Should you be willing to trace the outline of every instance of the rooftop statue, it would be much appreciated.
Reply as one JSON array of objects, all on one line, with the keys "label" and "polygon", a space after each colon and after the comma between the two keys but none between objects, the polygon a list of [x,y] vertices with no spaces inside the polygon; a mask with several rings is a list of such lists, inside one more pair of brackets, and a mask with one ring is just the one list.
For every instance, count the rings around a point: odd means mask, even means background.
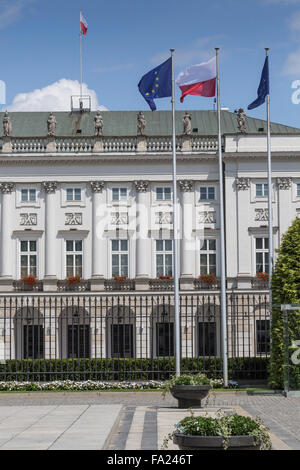
[{"label": "rooftop statue", "polygon": [[95,116],[94,119],[94,135],[97,136],[102,136],[103,134],[103,119],[101,114],[100,111],[98,111]]},{"label": "rooftop statue", "polygon": [[137,134],[141,136],[144,135],[145,135],[145,133],[146,121],[143,112],[139,112],[137,116]]},{"label": "rooftop statue", "polygon": [[51,137],[56,136],[56,119],[53,113],[51,112],[49,115],[47,122],[48,130],[48,136]]},{"label": "rooftop statue", "polygon": [[4,113],[3,122],[3,134],[5,137],[9,137],[10,136],[12,131],[12,127],[11,123],[10,118],[7,111]]},{"label": "rooftop statue", "polygon": [[243,108],[239,108],[241,109],[235,110],[235,113],[237,113],[237,123],[239,131],[244,134],[246,133],[246,113],[245,113]]},{"label": "rooftop statue", "polygon": [[191,115],[187,112],[186,112],[183,118],[183,131],[184,135],[190,135],[191,133]]}]

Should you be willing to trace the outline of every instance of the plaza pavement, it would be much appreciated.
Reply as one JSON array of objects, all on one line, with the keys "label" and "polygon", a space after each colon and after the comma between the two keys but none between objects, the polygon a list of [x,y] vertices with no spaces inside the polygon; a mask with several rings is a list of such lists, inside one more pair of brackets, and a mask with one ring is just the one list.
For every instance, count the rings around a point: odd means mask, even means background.
[{"label": "plaza pavement", "polygon": [[[163,439],[174,429],[173,424],[189,414],[189,410],[178,410],[177,401],[168,395],[164,401],[159,392],[96,392],[72,393],[68,392],[52,393],[42,393],[0,393],[0,450],[11,449],[75,449],[88,450],[92,449],[125,450],[154,450],[161,449]],[[300,399],[278,395],[248,395],[244,392],[218,392],[210,395],[206,408],[194,411],[196,415],[204,413],[214,416],[218,409],[231,410],[247,416],[260,416],[271,430],[273,449],[288,450],[300,450]],[[176,449],[169,441],[169,449]]]}]

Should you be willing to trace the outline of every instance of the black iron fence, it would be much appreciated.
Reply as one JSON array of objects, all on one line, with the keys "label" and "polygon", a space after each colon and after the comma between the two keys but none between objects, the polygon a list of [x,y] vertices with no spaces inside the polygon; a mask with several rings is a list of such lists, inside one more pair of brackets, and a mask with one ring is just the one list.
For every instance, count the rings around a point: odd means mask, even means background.
[{"label": "black iron fence", "polygon": [[[164,380],[175,372],[174,353],[175,349],[174,304],[173,295],[159,293],[146,295],[128,294],[94,295],[39,295],[0,297],[0,380],[30,380],[49,381],[66,379],[75,380]],[[266,378],[270,346],[270,321],[268,307],[268,296],[262,293],[250,294],[231,294],[227,293],[227,312],[229,375],[231,379],[257,380]],[[220,297],[218,293],[180,295],[181,371],[204,372],[215,378],[222,377]]]}]

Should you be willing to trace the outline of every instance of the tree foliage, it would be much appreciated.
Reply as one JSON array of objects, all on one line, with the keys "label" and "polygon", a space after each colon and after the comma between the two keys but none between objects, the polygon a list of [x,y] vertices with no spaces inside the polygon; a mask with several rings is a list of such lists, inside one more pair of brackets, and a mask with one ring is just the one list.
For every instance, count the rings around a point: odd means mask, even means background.
[{"label": "tree foliage", "polygon": [[[281,245],[278,251],[278,256],[272,278],[273,304],[300,304],[300,220],[298,217],[290,227],[282,239]],[[272,312],[272,318],[271,339],[272,337],[270,368],[269,382],[272,387],[278,389],[282,389],[284,381],[284,341],[283,336],[284,330],[283,313],[279,307],[273,307]],[[298,311],[290,311],[289,316],[289,345],[290,357],[294,350],[291,346],[295,340],[300,340],[300,310]],[[290,360],[290,389],[300,389],[300,365],[292,364]]]}]

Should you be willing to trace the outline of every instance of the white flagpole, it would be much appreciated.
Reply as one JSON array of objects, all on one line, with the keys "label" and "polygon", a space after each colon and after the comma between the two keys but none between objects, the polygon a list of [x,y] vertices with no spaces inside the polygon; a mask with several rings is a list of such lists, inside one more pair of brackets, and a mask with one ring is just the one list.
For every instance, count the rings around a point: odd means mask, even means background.
[{"label": "white flagpole", "polygon": [[216,52],[217,82],[217,104],[218,126],[218,153],[219,175],[219,188],[220,196],[219,194],[220,206],[220,263],[221,285],[220,299],[221,301],[221,347],[223,363],[223,374],[224,386],[228,387],[228,359],[227,336],[227,313],[226,290],[225,254],[225,236],[224,213],[223,174],[222,148],[221,127],[221,117],[220,94],[219,60],[219,48],[215,48]]},{"label": "white flagpole", "polygon": [[[272,176],[271,153],[271,143],[270,120],[270,96],[268,92],[266,99],[267,115],[267,151],[268,161],[267,166],[268,170],[268,227],[269,249],[268,257],[269,267],[269,272],[268,270],[269,278],[269,301],[270,321],[272,324],[272,283],[273,261],[273,226],[272,203]],[[265,48],[267,58],[269,55],[269,48]]]},{"label": "white flagpole", "polygon": [[80,109],[82,106],[82,84],[83,80],[82,61],[82,38],[81,21],[82,12],[80,9],[80,104]]},{"label": "white flagpole", "polygon": [[177,202],[177,179],[176,156],[176,142],[175,119],[175,90],[174,67],[174,49],[170,49],[171,53],[172,73],[172,96],[171,100],[172,104],[172,144],[173,166],[173,265],[174,271],[173,275],[174,281],[174,310],[175,332],[175,364],[176,376],[180,376],[181,370],[181,359],[180,336],[180,325],[179,302],[179,290],[178,267],[178,225]]}]

